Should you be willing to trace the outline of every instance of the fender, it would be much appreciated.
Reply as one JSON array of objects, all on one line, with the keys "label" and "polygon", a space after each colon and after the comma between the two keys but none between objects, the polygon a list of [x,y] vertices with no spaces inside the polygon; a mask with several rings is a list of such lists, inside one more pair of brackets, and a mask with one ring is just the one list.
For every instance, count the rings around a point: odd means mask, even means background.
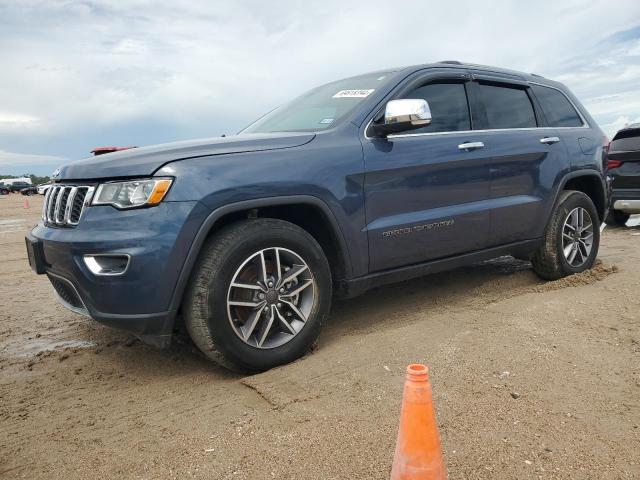
[{"label": "fender", "polygon": [[278,197],[269,197],[249,200],[228,204],[213,210],[201,225],[192,243],[182,268],[171,300],[169,312],[173,319],[179,308],[187,285],[197,258],[206,239],[218,220],[229,213],[256,208],[284,205],[299,204],[305,204],[320,208],[331,224],[340,244],[341,254],[345,267],[345,272],[347,277],[351,276],[352,269],[347,247],[343,233],[333,213],[327,204],[317,197],[308,195],[293,195]]}]

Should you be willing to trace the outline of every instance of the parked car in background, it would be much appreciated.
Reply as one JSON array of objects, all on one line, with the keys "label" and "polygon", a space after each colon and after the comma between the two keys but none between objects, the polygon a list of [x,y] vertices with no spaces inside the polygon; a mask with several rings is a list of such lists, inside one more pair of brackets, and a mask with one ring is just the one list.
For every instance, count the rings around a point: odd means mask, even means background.
[{"label": "parked car in background", "polygon": [[49,187],[51,186],[51,183],[47,182],[48,183],[44,183],[37,186],[37,193],[41,195],[44,195]]},{"label": "parked car in background", "polygon": [[31,186],[23,188],[20,191],[21,194],[27,196],[38,194],[37,187],[32,185]]},{"label": "parked car in background", "polygon": [[0,195],[7,195],[10,193],[10,189],[9,186],[4,184],[5,183],[0,183]]},{"label": "parked car in background", "polygon": [[607,166],[609,175],[612,179],[611,208],[606,220],[607,224],[614,226],[625,225],[631,214],[640,214],[640,123],[630,125],[617,132],[609,146]]},{"label": "parked car in background", "polygon": [[444,62],[366,74],[320,86],[256,121],[237,135],[165,144],[109,153],[62,165],[45,197],[42,219],[26,238],[29,263],[36,273],[47,275],[62,305],[109,325],[129,330],[147,342],[167,347],[178,322],[182,322],[203,355],[232,369],[259,371],[292,361],[307,352],[316,341],[335,294],[348,298],[374,287],[505,255],[531,259],[536,273],[544,279],[556,279],[592,268],[598,253],[601,223],[608,209],[605,169],[605,136],[575,96],[562,84],[536,75],[457,62]]},{"label": "parked car in background", "polygon": [[32,185],[32,183],[31,178],[27,177],[21,177],[17,178],[0,178],[0,183],[2,183],[6,186],[12,187],[10,186],[14,184],[25,185]]},{"label": "parked car in background", "polygon": [[26,182],[14,182],[9,185],[11,192],[19,192],[23,189],[27,188],[32,187],[32,185]]}]

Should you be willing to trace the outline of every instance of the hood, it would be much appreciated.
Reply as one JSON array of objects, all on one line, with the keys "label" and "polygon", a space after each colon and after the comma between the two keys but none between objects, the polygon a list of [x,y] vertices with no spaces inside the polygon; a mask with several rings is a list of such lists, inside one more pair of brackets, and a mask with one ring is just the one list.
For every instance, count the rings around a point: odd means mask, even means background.
[{"label": "hood", "polygon": [[251,134],[175,142],[120,151],[87,158],[70,163],[60,168],[54,180],[64,180],[97,179],[142,176],[149,176],[165,164],[172,162],[191,158],[236,153],[252,152],[290,148],[303,145],[314,139],[315,133],[278,133],[276,134]]}]

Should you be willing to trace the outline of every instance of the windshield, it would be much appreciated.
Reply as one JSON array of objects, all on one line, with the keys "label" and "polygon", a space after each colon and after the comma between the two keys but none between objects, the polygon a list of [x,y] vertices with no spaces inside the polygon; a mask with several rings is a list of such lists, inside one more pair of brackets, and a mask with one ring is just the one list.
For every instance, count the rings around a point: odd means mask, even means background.
[{"label": "windshield", "polygon": [[385,84],[392,72],[378,72],[334,82],[318,87],[306,93],[287,104],[274,110],[252,124],[240,133],[262,133],[324,130],[333,126],[355,109],[359,104],[375,91]]}]

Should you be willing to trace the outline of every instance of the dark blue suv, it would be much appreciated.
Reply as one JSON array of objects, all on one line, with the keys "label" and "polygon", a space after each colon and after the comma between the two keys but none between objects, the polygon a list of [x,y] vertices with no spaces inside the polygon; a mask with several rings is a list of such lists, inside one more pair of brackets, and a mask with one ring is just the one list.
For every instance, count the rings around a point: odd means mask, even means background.
[{"label": "dark blue suv", "polygon": [[306,353],[316,340],[334,295],[353,296],[369,288],[504,255],[530,259],[536,272],[545,279],[555,279],[591,268],[599,247],[599,225],[607,213],[608,191],[604,173],[604,135],[575,97],[562,85],[539,76],[456,62],[442,62],[358,76],[321,86],[264,116],[235,136],[174,143],[117,152],[73,162],[61,168],[45,198],[42,220],[26,238],[30,263],[36,272],[47,275],[63,305],[103,323],[130,331],[149,343],[166,347],[180,319],[204,355],[230,368],[254,372],[288,362]]}]

